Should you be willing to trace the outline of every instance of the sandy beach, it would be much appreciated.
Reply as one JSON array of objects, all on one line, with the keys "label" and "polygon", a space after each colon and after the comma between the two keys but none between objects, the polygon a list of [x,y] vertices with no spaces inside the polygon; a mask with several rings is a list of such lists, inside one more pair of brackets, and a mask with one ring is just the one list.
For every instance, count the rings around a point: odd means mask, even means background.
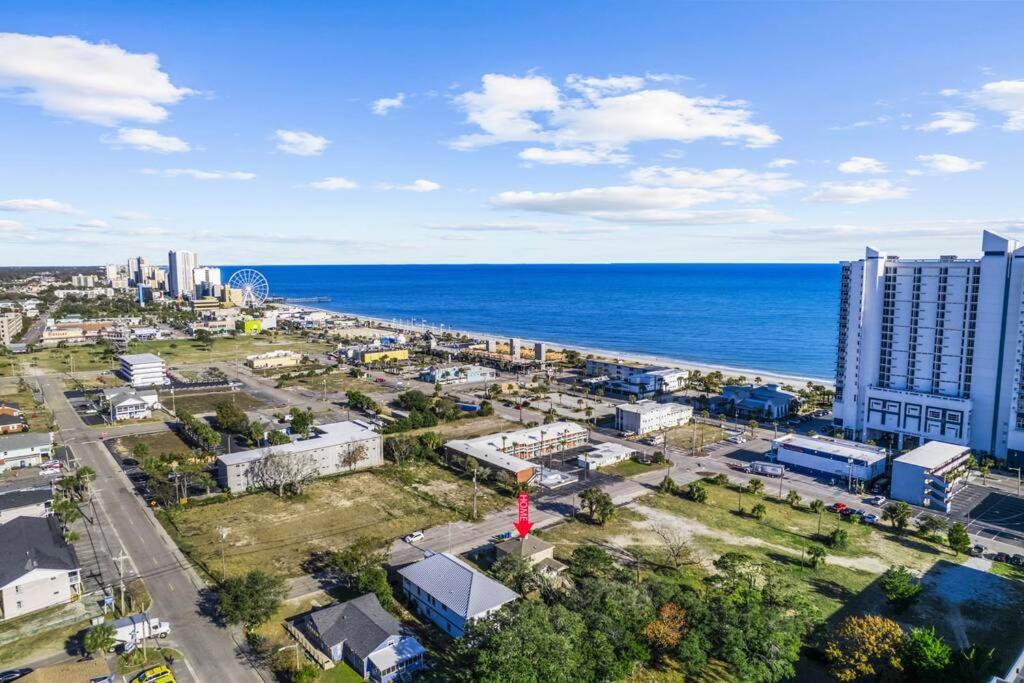
[{"label": "sandy beach", "polygon": [[[563,343],[557,340],[516,337],[525,344],[544,343],[550,348],[575,350],[585,356],[590,355],[600,359],[612,359],[678,368],[705,373],[717,371],[729,376],[744,376],[750,381],[759,376],[764,384],[787,384],[799,389],[809,382],[832,387],[834,379],[798,376],[754,369],[722,366],[637,352],[616,351]],[[339,311],[302,304],[285,304],[292,308],[317,311],[354,318],[372,323],[376,326],[387,329],[421,332],[430,331],[436,333],[446,332],[478,339],[491,339],[507,341],[509,336],[488,332],[418,325],[350,312]]]}]

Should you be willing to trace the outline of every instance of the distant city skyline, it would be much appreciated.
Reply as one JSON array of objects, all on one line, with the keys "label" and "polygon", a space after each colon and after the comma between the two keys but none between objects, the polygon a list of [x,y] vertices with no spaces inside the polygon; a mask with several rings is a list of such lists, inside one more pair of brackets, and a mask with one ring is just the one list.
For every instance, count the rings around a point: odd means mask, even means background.
[{"label": "distant city skyline", "polygon": [[159,266],[169,250],[197,251],[206,265],[319,263],[833,262],[858,258],[866,244],[906,257],[950,253],[974,258],[982,228],[1020,239],[1024,234],[1018,175],[1024,138],[1024,61],[1018,46],[1024,6],[1013,3],[644,3],[602,3],[579,9],[534,2],[503,7],[467,3],[294,6],[286,5],[61,6],[15,1],[0,11],[0,138],[5,154],[0,179],[0,265],[103,265],[142,255]]}]

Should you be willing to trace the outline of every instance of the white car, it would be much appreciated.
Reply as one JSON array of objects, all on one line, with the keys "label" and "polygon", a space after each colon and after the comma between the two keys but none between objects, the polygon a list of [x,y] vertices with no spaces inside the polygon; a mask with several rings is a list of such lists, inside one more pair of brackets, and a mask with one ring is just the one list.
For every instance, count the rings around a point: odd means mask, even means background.
[{"label": "white car", "polygon": [[861,522],[864,524],[870,524],[872,525],[878,523],[878,516],[872,513],[869,513],[861,516]]},{"label": "white car", "polygon": [[880,506],[884,505],[887,499],[883,496],[879,495],[873,497],[869,499],[869,503],[874,504],[872,505]]},{"label": "white car", "polygon": [[414,531],[403,538],[404,541],[411,544],[421,540],[425,537],[422,531]]}]

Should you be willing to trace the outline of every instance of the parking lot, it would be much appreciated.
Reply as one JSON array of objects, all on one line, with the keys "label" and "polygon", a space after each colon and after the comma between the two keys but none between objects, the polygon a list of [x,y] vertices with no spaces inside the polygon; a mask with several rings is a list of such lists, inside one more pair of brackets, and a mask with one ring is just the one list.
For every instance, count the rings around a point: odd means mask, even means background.
[{"label": "parking lot", "polygon": [[1024,498],[996,491],[973,484],[969,484],[953,499],[953,512],[950,516],[950,520],[963,522],[967,526],[970,533],[981,538],[1019,545],[1024,545]]}]

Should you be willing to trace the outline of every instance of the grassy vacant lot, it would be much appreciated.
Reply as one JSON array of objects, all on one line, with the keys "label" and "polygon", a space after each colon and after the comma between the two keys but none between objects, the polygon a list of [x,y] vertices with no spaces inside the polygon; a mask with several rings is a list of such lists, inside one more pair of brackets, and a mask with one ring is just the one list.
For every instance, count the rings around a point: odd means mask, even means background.
[{"label": "grassy vacant lot", "polygon": [[90,377],[69,377],[65,379],[63,383],[65,390],[74,391],[79,390],[102,389],[122,386],[126,383],[117,376],[111,373],[106,373]]},{"label": "grassy vacant lot", "polygon": [[450,422],[445,422],[433,427],[418,429],[400,433],[404,435],[416,435],[426,432],[434,432],[440,434],[445,440],[462,439],[468,439],[500,432],[521,429],[522,425],[504,419],[496,415],[484,417],[466,417]]},{"label": "grassy vacant lot", "polygon": [[19,356],[20,360],[27,366],[42,368],[55,373],[71,371],[73,366],[74,371],[112,370],[117,368],[117,359],[103,359],[102,354],[103,347],[93,344],[63,348],[53,348],[43,349]]},{"label": "grassy vacant lot", "polygon": [[697,422],[689,425],[684,425],[668,430],[665,434],[666,442],[669,446],[682,449],[689,449],[695,444],[699,448],[702,443],[706,446],[726,438],[728,434],[718,426]]},{"label": "grassy vacant lot", "polygon": [[[674,496],[653,493],[622,509],[604,528],[578,521],[541,532],[545,539],[556,544],[556,557],[566,557],[580,543],[593,542],[628,550],[656,559],[664,557],[665,546],[660,534],[667,533],[686,540],[696,563],[682,568],[683,574],[697,580],[711,570],[711,563],[725,552],[742,552],[775,566],[806,594],[825,620],[833,622],[849,614],[878,613],[895,619],[905,626],[932,625],[956,648],[974,643],[985,649],[996,648],[1003,665],[1024,645],[1024,633],[1006,627],[1017,622],[1024,605],[1024,583],[1006,577],[1012,569],[1006,565],[988,570],[988,562],[957,557],[940,542],[929,541],[909,532],[899,535],[886,525],[875,527],[850,523],[829,512],[823,514],[821,531],[824,536],[839,527],[849,533],[849,545],[844,549],[829,548],[825,566],[814,570],[804,562],[805,549],[818,541],[818,516],[769,497],[758,498],[767,507],[767,516],[761,521],[737,510],[739,499],[736,489],[709,485],[708,503],[700,504]],[[878,585],[883,571],[899,563],[920,572],[925,589],[919,601],[904,614],[895,614]],[[808,677],[821,674],[811,662],[803,662]],[[744,494],[742,504],[748,512],[755,503],[752,496]],[[669,680],[655,676],[640,680]]]},{"label": "grassy vacant lot", "polygon": [[193,449],[172,430],[150,434],[126,436],[117,440],[116,447],[121,454],[127,456],[137,444],[143,443],[149,446],[151,453],[156,454],[178,452],[188,452]]},{"label": "grassy vacant lot", "polygon": [[288,387],[296,386],[320,392],[324,389],[323,379],[327,380],[327,392],[332,394],[346,392],[350,390],[355,390],[367,394],[380,393],[385,390],[380,385],[368,380],[350,377],[346,372],[334,372],[328,375],[319,375],[312,377],[292,377],[288,379],[279,379],[279,386]]},{"label": "grassy vacant lot", "polygon": [[248,393],[241,391],[219,391],[207,393],[190,393],[176,392],[172,403],[170,392],[161,392],[160,398],[165,410],[172,411],[172,406],[178,410],[185,410],[193,414],[211,413],[215,411],[217,405],[224,402],[233,402],[240,408],[247,411],[263,407],[267,405],[264,401]]},{"label": "grassy vacant lot", "polygon": [[[74,607],[58,606],[0,624],[0,638],[4,643],[0,648],[0,668],[7,668],[8,663],[23,662],[36,656],[48,656],[63,652],[68,641],[90,624],[88,618],[78,619],[72,615],[70,622],[51,628],[47,624],[65,621],[75,612]],[[78,615],[84,616],[79,610]]]},{"label": "grassy vacant lot", "polygon": [[[411,463],[401,468],[394,465],[315,481],[300,498],[282,499],[267,491],[234,497],[225,496],[171,514],[163,521],[181,546],[197,561],[212,566],[219,562],[218,526],[229,528],[225,551],[228,574],[261,567],[290,577],[302,574],[301,565],[315,551],[343,548],[363,536],[391,540],[415,530],[468,517],[472,502],[472,484],[441,467],[426,463]],[[481,486],[478,498],[478,510],[482,516],[512,502]]]},{"label": "grassy vacant lot", "polygon": [[0,384],[0,400],[18,404],[24,413],[31,431],[47,431],[52,422],[52,414],[42,403],[37,403],[30,388],[20,388],[17,382],[10,380]]},{"label": "grassy vacant lot", "polygon": [[610,466],[599,468],[602,473],[623,477],[630,477],[655,471],[667,469],[672,465],[668,462],[657,464],[646,464],[630,459]]},{"label": "grassy vacant lot", "polygon": [[332,345],[316,342],[309,342],[300,336],[280,334],[276,338],[262,335],[242,336],[214,339],[209,347],[196,341],[184,339],[141,342],[132,345],[132,353],[154,353],[164,357],[169,366],[230,360],[244,360],[245,356],[279,350],[289,350],[305,353],[322,353],[333,349]]}]

